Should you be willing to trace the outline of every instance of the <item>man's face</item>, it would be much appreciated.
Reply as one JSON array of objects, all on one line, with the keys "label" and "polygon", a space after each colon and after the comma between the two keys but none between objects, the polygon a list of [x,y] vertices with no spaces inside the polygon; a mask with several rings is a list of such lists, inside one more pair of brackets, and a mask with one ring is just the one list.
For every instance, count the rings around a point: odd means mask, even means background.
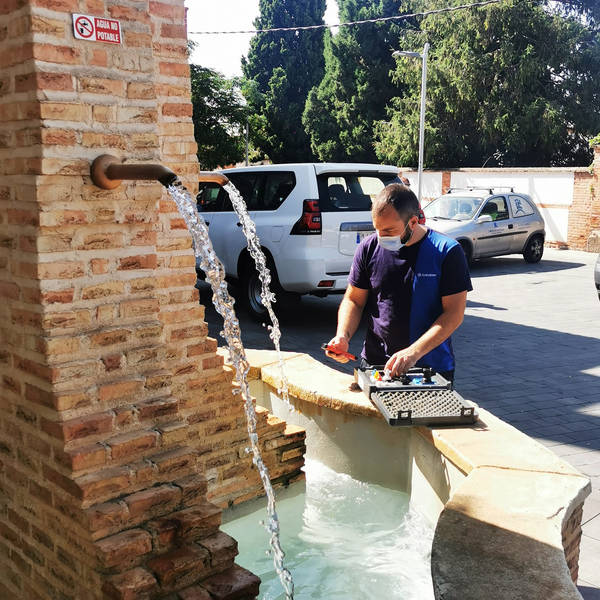
[{"label": "man's face", "polygon": [[406,223],[392,206],[388,206],[379,215],[372,214],[373,223],[379,237],[387,237],[402,236],[403,240],[411,236],[410,234],[418,222],[418,218],[415,216],[411,217]]}]

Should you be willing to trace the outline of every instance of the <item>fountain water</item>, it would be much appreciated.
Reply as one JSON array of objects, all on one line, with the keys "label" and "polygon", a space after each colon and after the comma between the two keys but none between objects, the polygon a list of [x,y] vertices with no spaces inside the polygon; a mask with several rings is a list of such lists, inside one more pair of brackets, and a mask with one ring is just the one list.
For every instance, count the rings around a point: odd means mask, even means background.
[{"label": "fountain water", "polygon": [[262,285],[261,300],[268,313],[272,324],[268,326],[269,335],[277,352],[281,376],[281,387],[277,390],[290,409],[294,410],[289,400],[288,383],[284,370],[283,359],[281,354],[280,341],[281,333],[278,320],[271,303],[276,301],[275,297],[270,289],[271,275],[267,265],[265,254],[262,250],[258,236],[256,232],[256,227],[249,215],[246,204],[241,194],[233,184],[229,182],[223,186],[229,195],[233,206],[240,220],[241,227],[246,238],[248,250],[254,260],[259,278]]},{"label": "fountain water", "polygon": [[[92,162],[91,177],[95,184],[105,189],[112,189],[119,185],[121,179],[139,179],[158,180],[166,187],[184,220],[192,237],[195,254],[213,291],[213,303],[224,321],[223,335],[228,345],[231,361],[235,369],[239,391],[244,401],[251,452],[266,494],[268,520],[265,525],[270,537],[269,541],[275,568],[285,592],[286,600],[293,600],[294,585],[291,573],[284,566],[284,554],[280,542],[280,525],[276,510],[274,493],[267,468],[262,459],[257,431],[257,419],[247,379],[249,364],[242,344],[239,323],[234,310],[233,301],[228,292],[223,265],[214,252],[206,224],[197,211],[194,199],[172,171],[161,165],[153,164],[123,164],[118,158],[108,155],[101,155]],[[244,202],[233,185],[231,191],[236,198],[242,221],[245,225],[244,231],[252,232],[252,226]],[[267,266],[254,228],[254,235],[249,237],[249,247],[257,264]],[[225,185],[229,182],[226,177],[217,173],[200,173],[200,179]],[[270,303],[273,298],[268,288],[270,277],[267,271],[261,278],[265,301],[272,313]],[[278,344],[280,334],[275,322],[271,334],[274,343]]]},{"label": "fountain water", "polygon": [[283,561],[285,555],[281,548],[279,536],[280,527],[275,505],[275,499],[267,468],[262,459],[258,440],[256,414],[254,408],[247,378],[249,366],[242,343],[239,325],[233,306],[233,300],[228,292],[223,265],[216,255],[210,241],[206,224],[197,211],[195,203],[190,192],[176,179],[167,189],[185,221],[194,242],[194,250],[213,292],[213,302],[216,309],[223,318],[224,322],[223,334],[227,342],[231,360],[236,372],[236,378],[245,406],[248,431],[254,463],[258,469],[267,497],[267,511],[269,519],[265,526],[270,535],[270,542],[275,568],[286,593],[286,599],[292,599],[294,586],[291,574],[284,566]]}]

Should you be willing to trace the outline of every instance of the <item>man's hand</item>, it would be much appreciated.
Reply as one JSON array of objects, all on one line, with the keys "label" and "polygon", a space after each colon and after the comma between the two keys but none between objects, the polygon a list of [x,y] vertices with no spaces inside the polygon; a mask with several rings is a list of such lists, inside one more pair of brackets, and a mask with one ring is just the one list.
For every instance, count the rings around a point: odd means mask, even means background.
[{"label": "man's hand", "polygon": [[386,363],[385,370],[389,370],[391,376],[396,377],[406,373],[409,369],[413,367],[420,358],[418,354],[409,348],[407,348],[393,354]]},{"label": "man's hand", "polygon": [[328,346],[332,348],[335,351],[339,352],[339,354],[326,350],[325,355],[341,363],[345,363],[349,362],[349,358],[341,353],[348,353],[349,345],[349,340],[344,336],[336,336],[329,341]]}]

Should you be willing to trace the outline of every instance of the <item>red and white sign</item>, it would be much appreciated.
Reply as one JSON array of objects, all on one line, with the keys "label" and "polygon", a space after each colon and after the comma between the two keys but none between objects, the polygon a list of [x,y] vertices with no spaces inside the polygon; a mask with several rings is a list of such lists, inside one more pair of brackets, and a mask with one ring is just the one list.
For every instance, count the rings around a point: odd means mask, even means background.
[{"label": "red and white sign", "polygon": [[121,44],[121,30],[119,21],[117,20],[80,14],[73,14],[73,25],[75,38],[84,40],[118,44]]}]

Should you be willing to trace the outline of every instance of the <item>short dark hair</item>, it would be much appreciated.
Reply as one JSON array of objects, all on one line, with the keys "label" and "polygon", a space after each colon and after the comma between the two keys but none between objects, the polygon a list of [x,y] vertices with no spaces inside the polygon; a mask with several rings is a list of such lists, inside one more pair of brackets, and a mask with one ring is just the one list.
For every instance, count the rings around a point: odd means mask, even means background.
[{"label": "short dark hair", "polygon": [[372,210],[374,214],[381,215],[388,206],[394,208],[400,217],[407,220],[414,216],[418,216],[420,211],[417,196],[407,186],[397,183],[392,183],[383,188],[374,199],[372,205]]}]

